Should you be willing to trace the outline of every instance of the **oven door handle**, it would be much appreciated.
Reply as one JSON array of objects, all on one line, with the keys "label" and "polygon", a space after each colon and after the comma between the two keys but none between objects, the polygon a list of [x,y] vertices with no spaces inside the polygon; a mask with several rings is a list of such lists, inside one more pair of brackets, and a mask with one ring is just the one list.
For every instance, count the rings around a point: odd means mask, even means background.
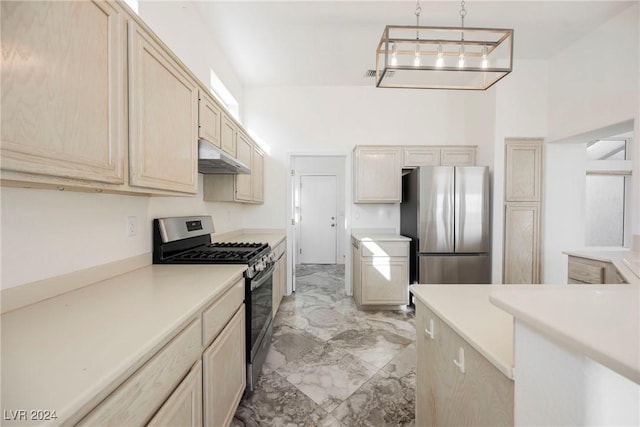
[{"label": "oven door handle", "polygon": [[251,284],[251,291],[255,290],[256,289],[266,282],[272,275],[275,266],[274,264],[270,264],[268,268],[260,273],[257,280],[256,279],[252,279]]}]

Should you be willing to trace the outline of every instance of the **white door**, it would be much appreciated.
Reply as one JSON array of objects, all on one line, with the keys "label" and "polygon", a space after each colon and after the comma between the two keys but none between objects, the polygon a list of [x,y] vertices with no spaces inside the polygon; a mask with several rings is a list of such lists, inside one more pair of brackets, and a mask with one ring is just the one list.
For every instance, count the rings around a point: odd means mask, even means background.
[{"label": "white door", "polygon": [[300,233],[299,262],[303,264],[336,264],[337,220],[337,179],[335,175],[301,175],[300,180],[300,215],[299,219]]}]

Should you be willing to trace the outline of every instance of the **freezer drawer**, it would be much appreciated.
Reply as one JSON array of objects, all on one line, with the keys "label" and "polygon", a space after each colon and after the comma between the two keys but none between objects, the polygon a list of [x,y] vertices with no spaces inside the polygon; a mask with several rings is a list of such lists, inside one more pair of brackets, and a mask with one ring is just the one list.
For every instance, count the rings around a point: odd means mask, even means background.
[{"label": "freezer drawer", "polygon": [[444,256],[422,255],[418,257],[419,265],[419,283],[424,284],[487,284],[491,283],[491,261],[489,255],[480,255],[466,256],[462,255],[452,256]]}]

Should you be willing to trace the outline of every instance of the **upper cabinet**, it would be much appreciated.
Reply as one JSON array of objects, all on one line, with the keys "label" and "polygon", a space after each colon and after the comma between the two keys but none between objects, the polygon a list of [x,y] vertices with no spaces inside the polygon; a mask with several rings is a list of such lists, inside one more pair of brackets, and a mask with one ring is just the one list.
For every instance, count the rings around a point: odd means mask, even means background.
[{"label": "upper cabinet", "polygon": [[[237,134],[238,128],[236,124],[230,116],[225,112],[223,112],[222,117],[221,140],[221,147],[223,151],[227,153],[233,157],[236,157],[237,149]],[[244,163],[248,166],[251,166],[247,163]]]},{"label": "upper cabinet", "polygon": [[401,197],[402,149],[398,146],[357,146],[354,150],[354,203],[400,203]]},{"label": "upper cabinet", "polygon": [[[236,146],[237,160],[249,167],[253,173],[252,158],[253,160],[253,144],[243,132],[239,131],[237,133]],[[236,185],[236,199],[240,201],[245,201],[249,202],[252,201],[252,194],[253,190],[252,185],[252,174],[240,174],[235,175]]]},{"label": "upper cabinet", "polygon": [[126,120],[125,115],[126,90],[125,85],[126,33],[124,12],[117,3],[97,2],[2,2],[1,6],[1,41],[2,45],[1,90],[1,170],[122,185],[125,181]]},{"label": "upper cabinet", "polygon": [[205,201],[216,202],[229,202],[252,203],[260,204],[264,202],[264,154],[252,140],[243,132],[236,128],[234,139],[236,141],[237,159],[250,168],[251,172],[248,174],[238,174],[234,175],[226,174],[208,174],[204,176],[203,182],[204,184],[203,197]]},{"label": "upper cabinet", "polygon": [[520,140],[509,140],[505,147],[505,202],[540,202],[542,179],[542,142],[539,140],[531,140],[524,139]]},{"label": "upper cabinet", "polygon": [[197,193],[197,171],[198,155],[197,146],[198,124],[198,88],[196,83],[184,69],[141,27],[130,21],[129,41],[130,91],[129,101],[130,125],[130,185],[190,193]]},{"label": "upper cabinet", "polygon": [[211,97],[204,91],[200,90],[199,99],[199,109],[198,107],[199,120],[198,137],[206,140],[212,143],[219,148],[221,147],[221,120],[222,112],[220,108]]},{"label": "upper cabinet", "polygon": [[401,203],[402,192],[402,169],[424,166],[474,166],[476,162],[476,146],[428,146],[356,146],[354,150],[354,203]]}]

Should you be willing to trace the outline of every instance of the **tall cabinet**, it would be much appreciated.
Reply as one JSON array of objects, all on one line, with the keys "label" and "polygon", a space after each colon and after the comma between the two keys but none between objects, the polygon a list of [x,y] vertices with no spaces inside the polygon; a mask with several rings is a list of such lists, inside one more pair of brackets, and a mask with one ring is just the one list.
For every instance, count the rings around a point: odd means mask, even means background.
[{"label": "tall cabinet", "polygon": [[505,145],[504,233],[503,270],[503,283],[510,284],[533,284],[540,283],[542,275],[541,253],[542,245],[541,220],[543,177],[543,147],[541,139],[506,139]]}]

